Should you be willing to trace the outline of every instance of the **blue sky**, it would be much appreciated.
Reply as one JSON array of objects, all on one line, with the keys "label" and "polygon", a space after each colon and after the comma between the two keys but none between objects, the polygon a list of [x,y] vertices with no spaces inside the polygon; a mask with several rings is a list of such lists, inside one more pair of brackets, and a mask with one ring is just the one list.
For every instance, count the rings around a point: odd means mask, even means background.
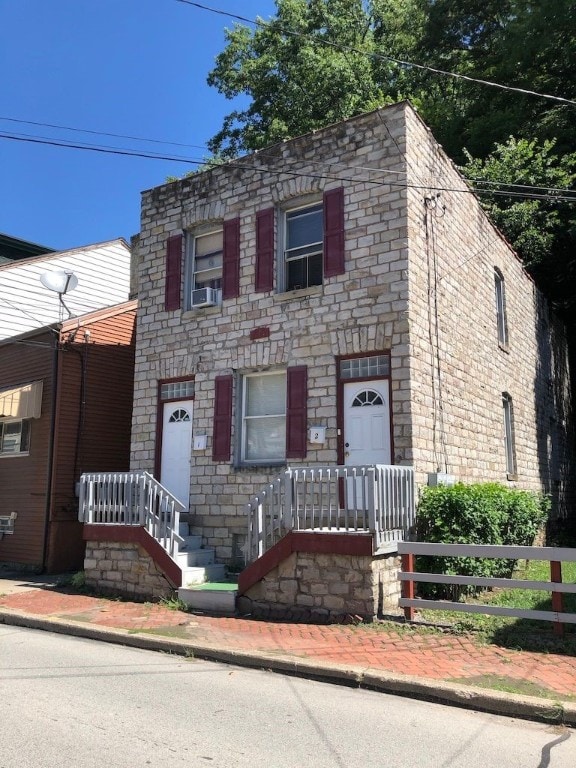
[{"label": "blue sky", "polygon": [[[207,150],[76,133],[16,121],[31,121],[204,147],[221,126],[223,117],[235,107],[205,81],[216,56],[224,47],[224,28],[232,26],[234,20],[171,0],[0,0],[0,28],[3,34],[0,55],[0,134],[19,134],[180,155],[196,159],[206,156]],[[140,192],[164,182],[166,177],[182,175],[193,166],[173,162],[116,156],[0,138],[0,232],[61,250],[120,237],[128,238],[139,230]],[[205,0],[207,5],[251,18],[267,18],[274,13],[274,0]]]}]

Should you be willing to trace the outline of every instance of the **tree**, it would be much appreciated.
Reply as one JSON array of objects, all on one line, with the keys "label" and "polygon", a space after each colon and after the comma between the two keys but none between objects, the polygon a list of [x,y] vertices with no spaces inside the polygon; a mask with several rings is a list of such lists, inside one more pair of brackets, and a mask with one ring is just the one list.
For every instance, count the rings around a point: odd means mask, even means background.
[{"label": "tree", "polygon": [[216,59],[216,65],[207,80],[229,99],[243,94],[252,100],[246,109],[234,111],[225,118],[223,128],[209,143],[210,150],[229,157],[310,131],[403,98],[406,79],[397,66],[373,57],[377,49],[401,50],[406,54],[413,46],[417,0],[396,0],[392,2],[364,2],[360,0],[276,0],[277,16],[253,30],[240,24],[226,31],[227,46]]},{"label": "tree", "polygon": [[[566,193],[554,191],[572,188],[576,180],[576,154],[558,156],[555,152],[555,142],[550,140],[542,141],[510,138],[505,144],[497,144],[494,152],[484,159],[474,158],[465,150],[467,161],[462,170],[480,192],[482,205],[518,252],[527,268],[552,299],[564,310],[572,309],[576,279],[576,195],[571,196],[573,201],[566,202]],[[525,198],[526,194],[537,195],[539,199]],[[537,187],[529,191],[523,187]]]},{"label": "tree", "polygon": [[[310,131],[403,98],[411,100],[453,160],[465,164],[465,171],[494,181],[567,188],[574,184],[574,154],[576,150],[576,107],[455,78],[392,61],[416,62],[433,68],[576,100],[576,0],[341,0],[276,0],[276,16],[253,29],[239,24],[226,32],[227,42],[207,80],[228,98],[248,96],[249,107],[231,112],[209,144],[210,150],[225,159]],[[482,194],[482,202],[550,297],[566,307],[575,297],[567,276],[574,282],[576,231],[574,204]]]}]

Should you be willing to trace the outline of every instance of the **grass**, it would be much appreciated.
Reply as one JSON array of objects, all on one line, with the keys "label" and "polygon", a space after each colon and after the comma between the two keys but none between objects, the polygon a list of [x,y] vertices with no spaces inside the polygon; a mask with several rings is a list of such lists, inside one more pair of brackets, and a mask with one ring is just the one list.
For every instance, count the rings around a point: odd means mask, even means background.
[{"label": "grass", "polygon": [[[486,674],[473,677],[457,678],[453,678],[451,681],[468,686],[473,686],[491,690],[549,699],[553,701],[558,698],[558,692],[536,684],[531,681],[514,678],[510,678],[502,675]],[[576,701],[576,695],[571,695],[563,694],[562,699],[570,701]]]},{"label": "grass", "polygon": [[[546,621],[503,617],[472,613],[466,614],[454,611],[429,611],[423,610],[418,613],[419,618],[431,623],[448,624],[453,631],[462,632],[472,632],[485,642],[527,650],[535,650],[576,655],[576,633],[574,625],[564,625],[564,636],[554,635],[552,622]],[[552,611],[551,594],[546,591],[523,589],[495,589],[484,592],[479,596],[466,598],[465,602],[472,604],[484,604],[529,610]],[[550,581],[549,563],[545,561],[529,561],[516,570],[514,577],[531,581]],[[562,574],[564,583],[576,583],[576,563],[563,563]],[[576,614],[576,594],[563,594],[564,612]]]},{"label": "grass", "polygon": [[180,611],[184,612],[188,611],[188,607],[186,603],[177,596],[177,594],[174,594],[168,597],[161,598],[159,602],[160,605],[171,610]]}]

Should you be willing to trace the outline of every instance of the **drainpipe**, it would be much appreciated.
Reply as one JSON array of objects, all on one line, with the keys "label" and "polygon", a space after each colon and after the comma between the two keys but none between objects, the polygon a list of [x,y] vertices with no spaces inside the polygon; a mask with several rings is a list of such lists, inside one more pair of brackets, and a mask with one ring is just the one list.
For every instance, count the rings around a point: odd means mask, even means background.
[{"label": "drainpipe", "polygon": [[45,511],[43,547],[42,558],[42,573],[46,570],[50,521],[51,502],[52,496],[55,443],[56,419],[58,392],[59,359],[60,347],[60,330],[58,327],[58,335],[56,339],[53,353],[52,370],[52,389],[51,418],[48,459],[47,468],[47,485]]}]

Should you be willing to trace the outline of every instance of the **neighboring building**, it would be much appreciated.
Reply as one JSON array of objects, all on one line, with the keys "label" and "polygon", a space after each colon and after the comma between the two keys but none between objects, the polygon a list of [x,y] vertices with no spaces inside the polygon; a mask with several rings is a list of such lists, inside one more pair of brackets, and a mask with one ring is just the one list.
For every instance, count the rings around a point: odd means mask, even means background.
[{"label": "neighboring building", "polygon": [[77,483],[82,472],[98,469],[128,470],[133,381],[134,341],[136,302],[132,301],[98,310],[13,337],[0,342],[0,565],[18,566],[55,573],[82,568],[84,553],[81,525],[78,521]]},{"label": "neighboring building", "polygon": [[16,238],[0,233],[0,264],[38,256],[53,252],[53,249]]},{"label": "neighboring building", "polygon": [[[567,351],[564,332],[518,258],[482,210],[474,194],[409,103],[400,103],[267,148],[260,152],[145,192],[138,248],[139,279],[131,469],[152,472],[188,509],[193,530],[223,563],[236,562],[245,550],[248,500],[265,487],[270,498],[280,486],[272,482],[288,467],[391,465],[414,466],[417,483],[495,481],[552,494],[555,516],[573,514],[574,497],[567,481],[574,448]],[[338,577],[339,584],[294,598],[303,605],[370,615],[371,608],[342,598],[342,584],[352,581]],[[300,527],[306,527],[306,509],[293,499],[297,486],[283,486],[287,504],[274,524],[284,531],[282,514],[293,511]],[[309,566],[297,567],[286,586],[292,597]],[[376,595],[382,581],[368,563],[366,589]],[[345,506],[343,481],[337,488],[336,510]],[[96,582],[101,566],[94,555],[91,564]],[[360,548],[349,547],[345,557],[360,557]],[[348,479],[346,495],[361,487]],[[345,560],[344,571],[361,567]],[[356,518],[365,503],[354,503]],[[347,527],[338,517],[339,534]]]},{"label": "neighboring building", "polygon": [[[8,261],[0,265],[0,339],[6,339],[51,324],[57,320],[79,315],[124,301],[128,298],[130,279],[130,249],[124,240],[119,239],[60,252],[51,252],[32,257]],[[41,283],[41,276],[54,272],[73,272],[78,280],[77,288],[65,295],[62,304],[57,293],[49,290]]]}]

